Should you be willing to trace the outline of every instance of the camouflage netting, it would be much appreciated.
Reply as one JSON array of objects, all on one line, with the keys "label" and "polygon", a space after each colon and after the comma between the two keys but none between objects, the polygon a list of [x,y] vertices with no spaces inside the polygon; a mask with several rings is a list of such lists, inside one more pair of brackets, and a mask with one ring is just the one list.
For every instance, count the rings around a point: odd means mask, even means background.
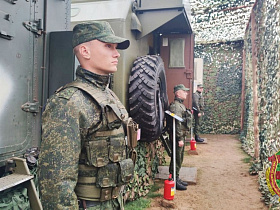
[{"label": "camouflage netting", "polygon": [[234,42],[230,42],[223,44],[195,45],[195,57],[199,58],[203,58],[204,64],[204,93],[203,93],[205,100],[205,114],[203,118],[203,122],[201,128],[201,133],[226,134],[235,134],[240,132],[240,111],[241,89],[242,67],[242,58],[243,42],[239,41]]},{"label": "camouflage netting", "polygon": [[164,148],[159,140],[149,143],[139,142],[136,148],[137,154],[137,159],[135,167],[134,176],[134,180],[126,187],[125,192],[126,190],[125,197],[125,201],[131,201],[141,197],[147,195],[153,184],[155,176],[158,172],[158,166],[163,164],[165,160],[163,154]]},{"label": "camouflage netting", "polygon": [[244,34],[254,0],[210,0],[206,1],[202,0],[191,1],[192,11],[192,25],[195,36],[195,58],[203,58],[204,62],[204,70],[203,81],[205,88],[204,94],[206,107],[205,114],[202,125],[202,133],[235,134],[240,132],[240,115],[242,67],[242,54]]},{"label": "camouflage netting", "polygon": [[230,41],[243,40],[245,30],[247,22],[249,18],[252,6],[254,4],[254,0],[195,0],[191,0],[191,7],[193,19],[192,22],[192,27],[195,33],[195,40],[197,44],[208,44],[211,42],[221,42]]},{"label": "camouflage netting", "polygon": [[253,73],[252,66],[252,60],[253,56],[252,51],[252,35],[255,31],[256,38],[255,43],[257,50],[257,84],[258,106],[258,113],[259,121],[258,125],[259,131],[259,148],[260,154],[257,166],[254,170],[258,170],[260,186],[265,202],[275,208],[279,209],[279,196],[270,192],[266,180],[266,172],[271,166],[271,162],[267,159],[280,150],[280,66],[279,58],[280,54],[280,4],[279,0],[258,0],[254,8],[253,12],[255,15],[256,27],[252,29],[252,24],[250,23],[245,37],[246,67],[246,98],[245,105],[244,128],[242,134],[242,138],[244,147],[250,154],[254,154],[254,144],[253,105],[253,98],[252,77]]},{"label": "camouflage netting", "polygon": [[[208,132],[218,131],[222,130],[211,128],[211,124],[216,121],[211,112],[217,117],[216,105],[210,105],[221,101],[216,98],[216,92],[219,92],[221,87],[221,81],[218,82],[218,77],[227,71],[228,74],[236,73],[240,75],[241,71],[225,70],[222,69],[228,65],[221,65],[224,61],[214,53],[218,52],[222,57],[235,58],[240,58],[237,64],[233,61],[233,68],[240,69],[241,49],[236,46],[233,50],[225,50],[238,40],[244,40],[245,60],[245,70],[244,74],[245,80],[245,98],[243,121],[243,129],[241,133],[242,148],[254,158],[255,149],[259,149],[259,157],[250,169],[251,174],[258,173],[259,177],[260,189],[263,195],[264,201],[273,208],[280,209],[279,200],[279,196],[269,189],[266,179],[266,172],[271,168],[271,162],[267,159],[280,150],[280,63],[279,59],[280,49],[280,4],[279,0],[239,0],[234,1],[224,0],[217,1],[213,0],[206,1],[200,0],[196,0],[192,2],[192,12],[194,17],[192,22],[194,31],[196,36],[196,47],[195,49],[196,57],[204,58],[204,80],[206,104],[206,124],[203,125],[203,132]],[[256,77],[256,83],[257,104],[258,110],[254,110],[253,91],[253,55],[257,56],[256,59],[257,68]],[[259,140],[259,148],[255,148],[254,126],[258,129],[256,139]],[[251,22],[248,23],[251,12],[251,8],[254,4],[252,15],[256,23],[255,27]],[[237,91],[240,91],[241,77],[238,75],[240,82],[228,80],[237,86]],[[221,110],[220,115],[231,116],[232,112],[225,113],[227,109]],[[254,113],[258,113],[258,125],[254,125]],[[236,91],[236,98],[233,97],[233,102],[240,101],[237,97],[238,93]],[[230,53],[240,55],[236,57],[230,55]],[[254,44],[256,51],[254,54],[253,50]],[[240,109],[236,104],[236,111]],[[236,132],[240,126],[237,124]],[[276,169],[280,172],[280,166]]]}]

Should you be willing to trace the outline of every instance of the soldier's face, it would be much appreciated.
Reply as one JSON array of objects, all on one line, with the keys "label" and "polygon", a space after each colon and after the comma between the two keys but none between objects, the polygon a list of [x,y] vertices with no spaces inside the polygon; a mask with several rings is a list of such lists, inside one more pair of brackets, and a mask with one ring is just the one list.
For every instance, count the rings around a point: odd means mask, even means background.
[{"label": "soldier's face", "polygon": [[88,61],[91,69],[87,70],[91,70],[95,73],[102,75],[106,75],[110,73],[113,73],[117,71],[118,59],[120,55],[116,48],[118,44],[106,43],[96,40],[91,40],[90,43],[89,47],[90,53],[90,57]]},{"label": "soldier's face", "polygon": [[183,100],[187,99],[188,91],[180,90],[178,90],[177,93],[177,97],[178,97]]},{"label": "soldier's face", "polygon": [[197,89],[199,92],[203,92],[203,88],[201,87],[197,87]]}]

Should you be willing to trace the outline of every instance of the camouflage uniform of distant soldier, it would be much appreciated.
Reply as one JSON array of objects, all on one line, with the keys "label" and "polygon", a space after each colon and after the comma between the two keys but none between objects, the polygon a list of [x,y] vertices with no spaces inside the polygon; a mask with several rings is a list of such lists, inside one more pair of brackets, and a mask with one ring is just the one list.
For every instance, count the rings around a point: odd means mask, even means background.
[{"label": "camouflage uniform of distant soldier", "polygon": [[[170,111],[176,115],[182,118],[183,118],[184,122],[181,122],[178,120],[175,121],[176,127],[176,135],[175,133],[176,139],[176,189],[181,190],[186,190],[187,183],[183,181],[179,178],[179,174],[182,164],[184,157],[184,150],[185,146],[184,145],[187,133],[189,130],[190,124],[191,114],[186,108],[183,102],[187,97],[189,89],[184,86],[183,84],[179,84],[174,87],[175,98],[173,102],[170,105]],[[169,172],[174,176],[173,169],[173,153],[171,156],[171,160],[169,168]],[[173,135],[171,132],[170,136],[172,140]]]},{"label": "camouflage uniform of distant soldier", "polygon": [[201,119],[204,114],[204,99],[202,95],[203,89],[203,85],[199,84],[197,86],[197,90],[193,95],[193,102],[192,104],[194,113],[194,122],[195,120],[194,130],[195,140],[198,142],[202,142],[205,140],[201,138],[199,136],[199,131],[200,127]]},{"label": "camouflage uniform of distant soldier", "polygon": [[42,119],[42,136],[41,153],[39,159],[39,186],[42,204],[45,210],[66,209],[123,209],[123,204],[121,188],[131,180],[134,168],[132,160],[126,157],[123,123],[128,117],[127,112],[117,97],[108,87],[110,74],[117,70],[117,60],[120,55],[116,49],[126,49],[129,45],[129,40],[115,36],[109,24],[102,21],[93,21],[95,22],[78,24],[73,30],[73,45],[75,53],[81,65],[77,68],[75,81],[59,89],[48,101]]}]

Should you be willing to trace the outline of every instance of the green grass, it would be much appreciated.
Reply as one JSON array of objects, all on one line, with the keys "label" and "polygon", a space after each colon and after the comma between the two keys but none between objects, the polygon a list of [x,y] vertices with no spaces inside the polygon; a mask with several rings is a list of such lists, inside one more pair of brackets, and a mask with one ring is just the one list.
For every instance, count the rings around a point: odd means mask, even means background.
[{"label": "green grass", "polygon": [[146,197],[142,197],[134,201],[127,202],[125,205],[125,210],[143,210],[149,207],[150,207],[151,201],[151,199],[158,197],[162,197],[163,195],[163,194],[156,192],[162,187],[163,187],[161,183],[154,183],[156,184],[152,185],[150,190]]},{"label": "green grass", "polygon": [[151,199],[157,197],[159,197],[164,196],[160,193],[157,193],[157,191],[163,186],[159,186],[156,182],[151,188],[151,189],[147,195],[147,198]]},{"label": "green grass", "polygon": [[131,201],[125,204],[125,210],[143,210],[149,207],[151,202],[149,199],[145,198],[140,198],[134,201]]},{"label": "green grass", "polygon": [[251,163],[252,159],[251,157],[246,157],[241,160],[245,163]]}]

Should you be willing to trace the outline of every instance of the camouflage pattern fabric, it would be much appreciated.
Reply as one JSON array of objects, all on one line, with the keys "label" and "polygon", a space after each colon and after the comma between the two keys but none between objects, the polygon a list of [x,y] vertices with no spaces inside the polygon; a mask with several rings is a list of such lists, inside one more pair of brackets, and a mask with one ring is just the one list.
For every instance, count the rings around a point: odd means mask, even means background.
[{"label": "camouflage pattern fabric", "polygon": [[193,104],[192,104],[194,111],[197,111],[195,112],[199,113],[203,112],[204,108],[204,99],[201,93],[197,91],[193,94]]},{"label": "camouflage pattern fabric", "polygon": [[117,43],[117,49],[125,49],[129,47],[130,43],[130,41],[124,38],[116,36],[109,23],[105,21],[89,21],[91,22],[87,22],[81,23],[75,26],[73,30],[73,38],[72,42],[73,48],[82,43],[88,42],[95,39],[106,43]]},{"label": "camouflage pattern fabric", "polygon": [[[38,171],[40,195],[42,204],[45,210],[52,209],[79,209],[77,196],[75,192],[75,188],[78,180],[78,174],[80,173],[79,166],[81,159],[85,154],[81,152],[84,147],[86,133],[85,135],[84,131],[90,128],[90,132],[93,134],[100,129],[103,121],[104,121],[100,107],[96,101],[86,93],[78,88],[70,87],[54,94],[48,101],[42,117],[42,135],[41,152],[39,156],[39,166]],[[120,103],[117,99],[111,95],[107,87],[110,76],[97,75],[79,67],[76,72],[78,81],[97,87],[104,91],[104,95],[110,103]],[[101,203],[102,209],[119,209],[117,199],[106,201]],[[96,172],[96,168],[92,166],[92,171]]]},{"label": "camouflage pattern fabric", "polygon": [[194,112],[194,119],[195,123],[194,125],[194,129],[193,131],[195,136],[198,136],[199,134],[200,124],[202,117],[198,117],[198,113],[202,113],[204,109],[204,99],[201,93],[197,91],[193,94],[193,104],[192,104]]},{"label": "camouflage pattern fabric", "polygon": [[[181,123],[181,122],[177,120],[175,121],[176,125],[176,177],[180,175],[179,174],[182,164],[184,157],[184,147],[179,147],[178,145],[178,141],[184,141],[185,144],[185,139],[187,134],[188,128],[185,123]],[[186,116],[187,111],[182,99],[176,98],[175,98],[174,102],[170,104],[170,111],[180,117],[184,119],[184,121],[187,121]],[[173,154],[172,154],[169,168],[169,172],[173,174]],[[174,135],[170,134],[171,137]]]}]

